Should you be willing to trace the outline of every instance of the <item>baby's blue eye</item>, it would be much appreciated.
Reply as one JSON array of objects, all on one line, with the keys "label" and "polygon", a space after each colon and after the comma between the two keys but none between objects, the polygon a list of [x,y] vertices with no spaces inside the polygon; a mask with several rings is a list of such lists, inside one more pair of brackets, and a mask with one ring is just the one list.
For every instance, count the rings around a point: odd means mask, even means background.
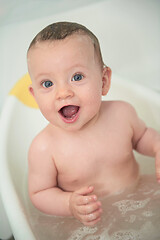
[{"label": "baby's blue eye", "polygon": [[44,88],[48,88],[52,86],[53,84],[51,81],[47,80],[48,81],[44,81],[42,84],[42,85]]},{"label": "baby's blue eye", "polygon": [[83,79],[83,75],[81,74],[75,74],[72,79],[72,81],[79,81]]}]

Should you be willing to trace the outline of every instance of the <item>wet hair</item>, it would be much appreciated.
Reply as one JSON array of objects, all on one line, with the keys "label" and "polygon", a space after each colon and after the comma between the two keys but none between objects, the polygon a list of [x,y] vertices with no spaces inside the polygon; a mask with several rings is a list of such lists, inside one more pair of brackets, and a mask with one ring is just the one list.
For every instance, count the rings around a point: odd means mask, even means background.
[{"label": "wet hair", "polygon": [[62,40],[74,34],[80,35],[84,35],[88,36],[91,40],[92,42],[96,53],[100,64],[103,69],[103,67],[104,65],[101,52],[100,45],[98,40],[96,36],[88,29],[84,26],[80,24],[72,22],[58,22],[51,24],[46,27],[37,34],[32,41],[29,46],[28,51],[38,43],[46,41],[51,41]]}]

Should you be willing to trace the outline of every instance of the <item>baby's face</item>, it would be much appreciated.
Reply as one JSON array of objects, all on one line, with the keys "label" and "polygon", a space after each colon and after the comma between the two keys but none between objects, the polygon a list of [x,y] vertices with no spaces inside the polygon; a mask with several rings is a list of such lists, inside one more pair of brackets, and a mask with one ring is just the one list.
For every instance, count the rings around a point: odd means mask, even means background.
[{"label": "baby's face", "polygon": [[49,41],[37,43],[38,44],[29,50],[28,57],[28,68],[32,81],[32,85],[30,89],[36,100],[42,113],[47,120],[56,127],[60,127],[64,129],[73,131],[78,130],[94,122],[98,117],[101,104],[101,95],[106,93],[104,88],[107,77],[105,75],[99,64],[91,39],[85,36],[74,35],[63,40],[59,40],[52,42]]}]

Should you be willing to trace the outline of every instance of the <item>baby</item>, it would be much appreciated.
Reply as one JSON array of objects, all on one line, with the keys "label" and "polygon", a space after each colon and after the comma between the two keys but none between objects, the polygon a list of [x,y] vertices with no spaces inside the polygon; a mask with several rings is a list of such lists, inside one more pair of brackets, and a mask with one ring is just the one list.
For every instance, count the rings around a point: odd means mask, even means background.
[{"label": "baby", "polygon": [[110,88],[111,76],[111,69],[104,65],[98,40],[94,34],[85,27],[76,23],[64,22],[60,22],[49,25],[36,35],[29,47],[27,57],[28,69],[33,84],[28,88],[39,106],[40,110],[49,123],[46,128],[37,135],[30,146],[29,155],[29,193],[32,203],[40,210],[47,214],[62,216],[73,216],[86,226],[92,226],[101,220],[102,208],[101,203],[98,198],[111,193],[122,190],[136,182],[139,175],[139,168],[133,154],[133,149],[142,154],[155,157],[157,178],[160,182],[160,135],[153,129],[146,127],[145,123],[139,119],[134,109],[130,104],[120,101],[102,101],[101,96],[107,94]]}]

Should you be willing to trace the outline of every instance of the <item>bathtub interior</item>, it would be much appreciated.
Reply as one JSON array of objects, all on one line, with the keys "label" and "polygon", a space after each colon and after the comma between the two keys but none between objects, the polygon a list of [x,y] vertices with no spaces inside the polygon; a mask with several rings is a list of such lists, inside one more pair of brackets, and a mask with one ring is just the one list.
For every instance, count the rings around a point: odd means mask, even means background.
[{"label": "bathtub interior", "polygon": [[[29,231],[31,231],[30,240],[35,239],[34,236],[36,229],[32,218],[39,216],[38,218],[43,222],[43,214],[40,214],[33,208],[27,195],[27,155],[29,146],[33,138],[40,130],[46,126],[47,122],[43,117],[38,109],[34,109],[26,106],[13,96],[8,96],[8,100],[7,100],[3,115],[6,120],[2,131],[4,136],[3,147],[4,152],[3,159],[1,159],[3,170],[1,173],[1,183],[3,177],[4,181],[2,188],[2,197],[12,230],[17,239],[22,239],[18,236],[24,236],[23,239],[29,239],[26,232],[25,236],[24,233],[26,230],[21,224],[22,218],[28,227]],[[130,102],[136,109],[139,115],[149,126],[153,127],[160,132],[160,95],[139,85],[131,83],[117,76],[113,76],[112,85],[109,94],[103,100],[124,100]],[[154,159],[136,154],[137,160],[140,164],[143,173],[154,174],[155,170],[154,165]],[[18,210],[21,214],[22,217],[18,218]],[[15,199],[17,206],[12,205]],[[11,189],[11,191],[7,191],[7,189]],[[32,230],[34,234],[32,236]]]}]

